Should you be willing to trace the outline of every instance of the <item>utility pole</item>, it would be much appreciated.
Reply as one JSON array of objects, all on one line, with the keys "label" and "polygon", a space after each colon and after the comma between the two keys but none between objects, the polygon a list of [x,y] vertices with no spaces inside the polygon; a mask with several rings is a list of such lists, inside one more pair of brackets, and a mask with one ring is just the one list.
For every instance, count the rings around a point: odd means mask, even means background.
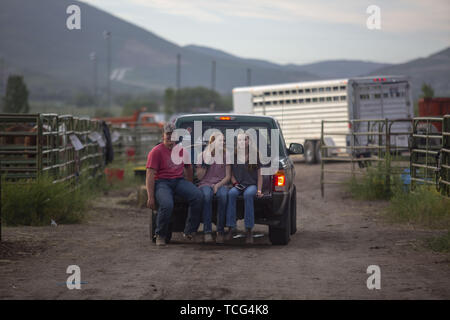
[{"label": "utility pole", "polygon": [[90,58],[93,63],[93,85],[94,101],[94,105],[97,106],[98,106],[98,93],[97,74],[97,59],[96,52],[92,52],[90,55]]},{"label": "utility pole", "polygon": [[247,70],[247,86],[251,86],[251,70],[249,67]]},{"label": "utility pole", "polygon": [[176,85],[177,91],[180,90],[181,85],[180,81],[181,73],[181,55],[179,54],[177,54],[177,61],[176,78]]},{"label": "utility pole", "polygon": [[104,31],[104,38],[106,39],[107,45],[107,106],[110,107],[111,101],[111,87],[110,83],[111,71],[111,32],[109,31]]},{"label": "utility pole", "polygon": [[214,59],[212,62],[212,68],[211,85],[211,90],[215,91],[216,77],[216,62]]},{"label": "utility pole", "polygon": [[181,54],[178,53],[177,56],[176,76],[176,83],[175,102],[175,112],[178,112],[179,108],[179,93],[181,86]]},{"label": "utility pole", "polygon": [[[211,90],[214,91],[215,91],[216,81],[216,62],[214,59],[212,62],[212,66],[211,83]],[[214,102],[211,102],[210,105],[210,111],[211,113],[214,112],[215,106]]]},{"label": "utility pole", "polygon": [[5,85],[4,87],[5,69],[5,65],[4,60],[1,56],[0,58],[0,97],[5,93],[6,87]]}]

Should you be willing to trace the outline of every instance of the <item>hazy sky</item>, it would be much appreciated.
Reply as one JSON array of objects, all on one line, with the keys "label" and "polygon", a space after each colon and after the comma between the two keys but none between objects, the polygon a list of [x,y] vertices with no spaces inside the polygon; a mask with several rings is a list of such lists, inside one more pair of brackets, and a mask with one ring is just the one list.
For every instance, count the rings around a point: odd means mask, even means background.
[{"label": "hazy sky", "polygon": [[[219,49],[243,57],[264,59],[279,63],[295,63],[299,64],[332,59],[354,59],[393,63],[405,62],[414,58],[423,57],[450,46],[450,0],[382,0],[378,1],[354,0],[342,0],[336,1],[312,0],[81,0],[155,33],[164,38],[179,45],[195,44]],[[377,5],[381,11],[381,30],[369,30],[366,25],[369,14],[365,11],[369,5]]]}]

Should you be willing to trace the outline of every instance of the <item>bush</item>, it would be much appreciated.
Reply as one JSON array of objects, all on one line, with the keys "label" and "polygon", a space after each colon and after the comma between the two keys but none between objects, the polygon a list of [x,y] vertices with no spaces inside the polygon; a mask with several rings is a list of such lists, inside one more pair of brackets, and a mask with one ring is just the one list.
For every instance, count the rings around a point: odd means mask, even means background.
[{"label": "bush", "polygon": [[392,189],[401,184],[400,177],[397,175],[390,174],[389,185],[386,184],[386,172],[385,163],[380,162],[374,167],[368,167],[366,174],[361,177],[352,177],[347,184],[347,189],[351,194],[353,198],[364,200],[388,200],[392,194]]},{"label": "bush", "polygon": [[430,248],[434,251],[439,252],[450,252],[450,231],[445,234],[445,235],[433,238],[428,240],[427,243]]},{"label": "bush", "polygon": [[70,188],[67,184],[61,183],[54,184],[49,177],[42,177],[37,181],[21,181],[17,183],[7,183],[2,180],[2,218],[6,225],[14,226],[19,225],[33,225],[38,226],[45,225],[49,225],[52,219],[59,223],[77,223],[83,220],[86,207],[92,193],[87,190],[78,189],[69,193]]},{"label": "bush", "polygon": [[414,192],[406,192],[400,188],[395,188],[388,208],[387,215],[389,219],[394,222],[399,222],[415,224],[431,228],[450,228],[450,199],[441,196],[434,186],[419,185]]}]

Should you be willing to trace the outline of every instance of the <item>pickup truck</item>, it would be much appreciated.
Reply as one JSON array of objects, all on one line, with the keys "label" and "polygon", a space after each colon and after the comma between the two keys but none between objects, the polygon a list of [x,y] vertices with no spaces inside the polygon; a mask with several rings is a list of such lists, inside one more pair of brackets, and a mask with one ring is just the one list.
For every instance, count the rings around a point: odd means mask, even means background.
[{"label": "pickup truck", "polygon": [[[292,154],[303,154],[303,145],[293,142],[287,149],[278,121],[272,117],[264,116],[233,114],[192,114],[178,117],[175,123],[176,128],[182,128],[192,131],[191,138],[191,146],[195,145],[193,130],[195,121],[202,121],[202,135],[208,129],[213,128],[221,130],[226,138],[225,129],[231,129],[235,130],[239,128],[246,130],[250,128],[256,129],[260,128],[267,129],[269,137],[272,129],[279,129],[279,159],[276,165],[278,169],[274,175],[263,175],[263,197],[254,199],[255,211],[255,224],[269,225],[269,239],[273,245],[286,245],[289,241],[291,235],[297,232],[297,191],[294,183],[295,171],[293,162],[288,156]],[[180,198],[175,197],[174,206],[166,242],[170,241],[172,232],[182,232],[187,215],[187,203]],[[151,239],[155,242],[156,210],[151,210],[150,221],[150,229]],[[242,195],[237,199],[237,219],[244,219],[244,205]],[[212,221],[216,222],[216,203],[214,199]],[[198,183],[196,177],[194,169],[194,183]],[[206,145],[207,141],[201,141],[202,147]],[[194,159],[194,154],[191,154],[191,159]]]}]

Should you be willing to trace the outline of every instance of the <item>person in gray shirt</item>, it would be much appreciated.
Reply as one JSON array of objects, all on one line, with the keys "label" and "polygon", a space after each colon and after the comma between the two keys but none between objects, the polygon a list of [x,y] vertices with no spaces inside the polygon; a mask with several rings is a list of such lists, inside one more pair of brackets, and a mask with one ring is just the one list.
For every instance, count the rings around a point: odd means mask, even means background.
[{"label": "person in gray shirt", "polygon": [[244,220],[246,231],[246,244],[253,244],[253,237],[252,230],[254,226],[254,196],[262,197],[262,180],[261,169],[259,163],[249,163],[252,161],[249,161],[251,152],[255,152],[258,155],[256,148],[250,147],[249,136],[243,132],[237,135],[237,149],[236,147],[237,159],[239,155],[244,154],[244,158],[232,165],[231,181],[233,186],[228,193],[228,197],[226,221],[226,225],[228,228],[227,240],[231,240],[235,229],[236,229],[236,202],[238,195],[243,194],[244,198]]}]

